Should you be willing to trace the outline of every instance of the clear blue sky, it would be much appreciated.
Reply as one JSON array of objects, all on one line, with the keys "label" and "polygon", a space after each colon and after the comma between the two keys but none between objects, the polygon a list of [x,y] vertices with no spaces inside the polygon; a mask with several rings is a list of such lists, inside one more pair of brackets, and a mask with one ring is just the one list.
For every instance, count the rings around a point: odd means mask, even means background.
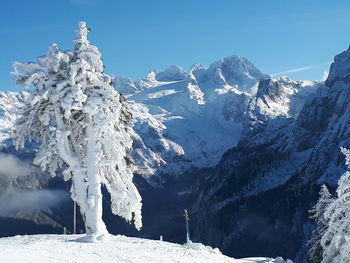
[{"label": "clear blue sky", "polygon": [[345,0],[211,0],[71,0],[0,0],[0,90],[21,90],[11,82],[12,61],[33,61],[38,56],[45,54],[48,46],[52,43],[58,43],[61,49],[72,49],[78,21],[85,20],[91,28],[90,39],[102,52],[107,72],[117,76],[128,76],[134,79],[142,77],[152,68],[164,69],[173,63],[188,69],[193,63],[200,63],[206,66],[221,58],[235,54],[249,58],[261,71],[268,74],[317,65],[311,69],[285,74],[295,79],[321,79],[323,73],[330,66],[323,63],[333,61],[333,56],[348,48],[350,41],[350,1]]}]

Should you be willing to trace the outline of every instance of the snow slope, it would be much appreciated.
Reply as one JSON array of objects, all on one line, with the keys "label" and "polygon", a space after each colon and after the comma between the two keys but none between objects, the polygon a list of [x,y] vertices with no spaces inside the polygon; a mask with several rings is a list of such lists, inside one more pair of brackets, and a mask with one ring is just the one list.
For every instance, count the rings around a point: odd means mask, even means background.
[{"label": "snow slope", "polygon": [[91,263],[102,262],[137,263],[164,263],[168,262],[205,263],[271,263],[293,263],[289,260],[285,261],[281,258],[274,259],[264,258],[238,259],[238,260],[222,255],[218,249],[212,249],[201,244],[193,243],[189,245],[181,245],[172,243],[136,238],[131,238],[123,236],[111,236],[110,242],[102,243],[84,243],[75,241],[80,235],[35,235],[31,236],[18,236],[0,239],[0,263],[28,262],[45,263],[63,262],[80,263],[78,262]]}]

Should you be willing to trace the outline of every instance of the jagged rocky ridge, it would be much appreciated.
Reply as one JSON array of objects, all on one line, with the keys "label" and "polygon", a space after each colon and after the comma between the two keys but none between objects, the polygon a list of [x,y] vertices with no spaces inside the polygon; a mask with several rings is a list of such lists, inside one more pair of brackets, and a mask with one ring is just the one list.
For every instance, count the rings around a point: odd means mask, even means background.
[{"label": "jagged rocky ridge", "polygon": [[[344,170],[343,158],[339,152],[339,146],[348,147],[349,87],[350,50],[336,56],[326,82],[293,81],[285,77],[275,80],[260,72],[247,59],[236,56],[223,59],[206,68],[196,64],[187,72],[175,65],[164,71],[152,70],[146,77],[135,82],[126,78],[116,78],[116,88],[122,92],[134,117],[134,149],[132,153],[139,176],[135,177],[144,200],[144,229],[138,234],[105,212],[111,233],[124,233],[157,239],[160,234],[172,241],[182,242],[182,209],[189,206],[192,217],[191,224],[194,239],[220,248],[227,254],[237,257],[260,255],[290,257],[299,262],[305,261],[306,250],[305,244],[312,227],[307,218],[307,211],[314,203],[321,183],[335,184]],[[9,102],[3,99],[1,119],[11,127],[16,113],[8,110]],[[46,212],[49,218],[62,225],[67,225],[67,204],[63,206],[56,216]],[[23,160],[23,156],[9,146],[9,141],[4,140],[5,144],[1,150],[15,155]],[[51,184],[45,181],[37,188],[46,188]],[[2,132],[2,138],[8,138],[8,130]],[[30,163],[30,146],[27,156]],[[70,189],[64,185],[60,188]]]}]

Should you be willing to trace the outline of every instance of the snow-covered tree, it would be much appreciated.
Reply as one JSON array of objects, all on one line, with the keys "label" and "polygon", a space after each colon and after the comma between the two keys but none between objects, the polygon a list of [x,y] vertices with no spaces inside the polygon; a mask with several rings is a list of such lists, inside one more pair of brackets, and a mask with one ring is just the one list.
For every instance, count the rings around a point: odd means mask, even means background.
[{"label": "snow-covered tree", "polygon": [[322,263],[337,263],[350,262],[350,170],[350,149],[341,148],[342,153],[345,155],[346,163],[348,170],[339,179],[337,191],[337,198],[330,203],[324,214],[325,218],[328,222],[328,227],[321,239],[321,243],[323,250],[323,258]]},{"label": "snow-covered tree", "polygon": [[321,239],[323,235],[327,229],[328,225],[328,221],[326,219],[324,215],[325,211],[331,202],[332,200],[331,195],[326,185],[323,184],[319,193],[319,198],[316,204],[313,209],[309,210],[310,218],[314,220],[316,224],[316,229],[312,233],[311,240],[307,243],[310,248],[308,252],[310,262],[318,263],[322,261],[323,249],[321,245]]},{"label": "snow-covered tree", "polygon": [[32,85],[34,87],[18,121],[15,134],[17,138],[16,147],[23,147],[26,140],[39,142],[40,146],[35,158],[34,162],[55,176],[57,171],[62,171],[65,180],[72,180],[71,196],[78,204],[85,223],[87,235],[93,240],[106,238],[108,233],[102,218],[102,198],[101,185],[105,185],[111,196],[112,212],[135,224],[136,229],[141,229],[141,197],[132,181],[133,175],[128,152],[132,145],[132,141],[126,123],[130,115],[125,108],[122,97],[113,87],[113,77],[105,74],[101,54],[87,39],[88,29],[85,22],[80,22],[75,43],[74,51],[61,52],[55,44],[50,47],[46,56],[39,57],[36,63],[15,63],[16,83],[27,87]]}]

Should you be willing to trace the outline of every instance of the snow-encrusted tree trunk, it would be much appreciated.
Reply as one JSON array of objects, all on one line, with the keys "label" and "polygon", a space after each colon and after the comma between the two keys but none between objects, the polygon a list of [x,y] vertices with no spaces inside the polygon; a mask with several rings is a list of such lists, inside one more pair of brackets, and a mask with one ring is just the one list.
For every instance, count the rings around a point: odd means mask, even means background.
[{"label": "snow-encrusted tree trunk", "polygon": [[78,204],[86,226],[86,232],[92,240],[106,238],[108,233],[102,218],[102,196],[101,185],[105,185],[111,196],[112,212],[134,223],[138,230],[141,226],[141,197],[132,181],[133,176],[128,155],[132,142],[126,122],[130,114],[126,110],[121,96],[113,87],[113,78],[103,72],[104,67],[102,61],[101,54],[95,46],[91,45],[87,38],[88,31],[85,22],[81,22],[78,28],[74,51],[61,52],[56,45],[51,46],[47,55],[37,59],[37,63],[15,63],[16,82],[24,86],[35,86],[22,112],[22,117],[17,121],[16,138],[17,147],[23,147],[26,140],[34,140],[41,143],[39,150],[34,161],[45,170],[49,170],[54,177],[58,169],[63,169],[64,180],[72,179],[72,186],[71,191],[72,197]]},{"label": "snow-encrusted tree trunk", "polygon": [[[323,249],[323,256],[322,263],[337,263],[350,262],[350,191],[350,171],[346,171],[339,180],[337,191],[337,198],[329,204],[324,214],[325,218],[328,222],[328,227],[321,239],[321,245]],[[347,168],[350,169],[350,150],[341,147],[341,152],[345,155]]]},{"label": "snow-encrusted tree trunk", "polygon": [[103,209],[102,204],[101,179],[99,175],[99,164],[101,160],[102,152],[100,144],[96,139],[98,135],[94,126],[92,122],[93,115],[88,113],[87,134],[87,151],[88,155],[87,166],[87,176],[89,184],[88,189],[88,206],[85,212],[85,216],[86,220],[85,223],[88,234],[95,233],[100,233],[102,234],[107,232],[106,226],[102,220],[102,215]]},{"label": "snow-encrusted tree trunk", "polygon": [[310,215],[310,218],[314,220],[316,224],[316,229],[312,233],[311,240],[307,243],[310,248],[308,252],[309,261],[311,262],[318,263],[322,261],[323,249],[321,245],[321,239],[323,235],[327,229],[328,225],[328,221],[326,219],[324,215],[325,211],[329,205],[331,203],[332,199],[327,186],[323,184],[319,193],[319,198],[315,206],[309,211]]}]

